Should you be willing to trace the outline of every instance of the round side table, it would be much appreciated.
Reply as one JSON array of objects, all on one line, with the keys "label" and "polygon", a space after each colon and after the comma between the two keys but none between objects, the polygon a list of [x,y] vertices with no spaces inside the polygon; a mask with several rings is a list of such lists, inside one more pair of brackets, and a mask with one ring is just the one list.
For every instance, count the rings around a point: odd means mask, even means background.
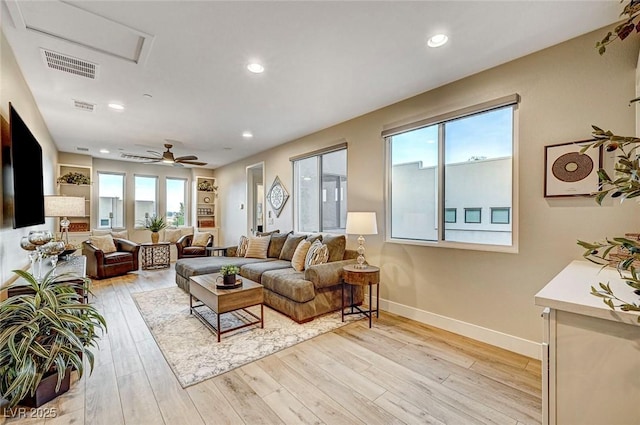
[{"label": "round side table", "polygon": [[[342,320],[344,323],[344,316],[354,314],[363,314],[369,318],[369,329],[372,325],[372,300],[372,285],[376,285],[376,309],[375,307],[376,318],[379,318],[379,292],[380,270],[378,267],[368,265],[367,268],[361,269],[355,267],[355,265],[343,266],[342,302]],[[368,311],[362,309],[357,305],[353,303],[353,286],[369,286],[369,307]],[[351,304],[346,306],[344,294],[345,284],[350,285]],[[345,313],[345,307],[350,308],[350,311]]]}]

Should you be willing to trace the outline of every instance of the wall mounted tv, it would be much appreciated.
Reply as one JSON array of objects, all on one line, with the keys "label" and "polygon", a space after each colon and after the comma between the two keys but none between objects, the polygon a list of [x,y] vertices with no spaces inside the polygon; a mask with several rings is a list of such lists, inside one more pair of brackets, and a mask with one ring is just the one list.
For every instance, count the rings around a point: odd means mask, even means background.
[{"label": "wall mounted tv", "polygon": [[3,195],[5,220],[7,212],[13,219],[13,228],[21,228],[45,223],[44,208],[43,173],[42,150],[40,145],[11,103],[9,103],[9,132],[8,137],[3,137],[2,151],[3,173]]}]

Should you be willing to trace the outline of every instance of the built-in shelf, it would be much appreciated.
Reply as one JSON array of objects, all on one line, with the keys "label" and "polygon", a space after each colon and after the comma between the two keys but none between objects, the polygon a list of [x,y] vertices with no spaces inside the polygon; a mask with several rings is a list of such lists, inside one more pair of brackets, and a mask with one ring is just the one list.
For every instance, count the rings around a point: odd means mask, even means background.
[{"label": "built-in shelf", "polygon": [[[70,223],[69,231],[71,236],[75,234],[79,236],[90,231],[91,215],[92,184],[79,184],[62,182],[57,184],[57,191],[59,195],[81,197],[85,198],[85,208],[84,215],[72,216],[68,216]],[[58,164],[58,178],[72,172],[84,175],[90,179],[92,178],[92,168],[88,166],[69,164]],[[60,232],[59,219],[57,228]]]}]

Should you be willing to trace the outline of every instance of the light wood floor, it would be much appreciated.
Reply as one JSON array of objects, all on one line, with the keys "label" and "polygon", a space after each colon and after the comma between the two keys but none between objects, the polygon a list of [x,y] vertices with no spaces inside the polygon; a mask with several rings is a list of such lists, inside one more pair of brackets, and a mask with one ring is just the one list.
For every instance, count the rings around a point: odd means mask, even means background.
[{"label": "light wood floor", "polygon": [[144,271],[117,278],[94,282],[92,300],[107,319],[109,331],[102,339],[93,375],[87,374],[66,393],[43,407],[56,409],[57,417],[48,419],[0,419],[0,423],[113,425],[122,424],[400,424],[536,424],[541,422],[541,362],[383,312],[371,330],[364,319],[186,389],[181,388],[135,306],[130,294],[175,285],[173,269],[160,271]]}]

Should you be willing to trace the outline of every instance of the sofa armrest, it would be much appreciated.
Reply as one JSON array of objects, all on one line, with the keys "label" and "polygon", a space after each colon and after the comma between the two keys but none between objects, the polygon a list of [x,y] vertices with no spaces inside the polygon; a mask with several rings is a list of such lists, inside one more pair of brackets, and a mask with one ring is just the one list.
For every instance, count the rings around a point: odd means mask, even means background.
[{"label": "sofa armrest", "polygon": [[136,253],[140,250],[140,245],[132,241],[126,239],[114,238],[114,242],[116,246],[117,251],[126,252]]},{"label": "sofa armrest", "polygon": [[342,283],[343,267],[350,264],[355,264],[356,260],[342,260],[323,264],[312,266],[305,270],[305,279],[311,281],[316,289],[324,288],[336,285]]}]

